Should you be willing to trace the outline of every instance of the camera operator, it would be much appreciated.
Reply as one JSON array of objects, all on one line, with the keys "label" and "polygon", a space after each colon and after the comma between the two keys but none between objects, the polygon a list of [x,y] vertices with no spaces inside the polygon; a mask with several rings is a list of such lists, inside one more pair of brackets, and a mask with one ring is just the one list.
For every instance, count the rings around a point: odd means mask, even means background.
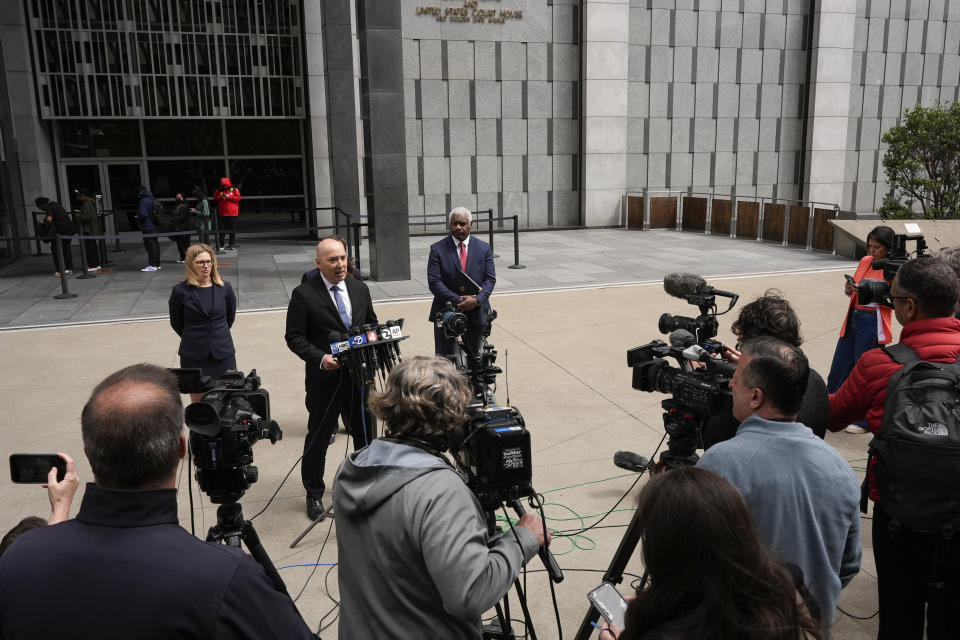
[{"label": "camera operator", "polygon": [[[803,340],[800,334],[800,320],[787,300],[773,290],[769,290],[762,296],[742,307],[739,315],[730,328],[740,345],[751,339],[763,336],[770,336],[797,347],[801,346]],[[816,371],[810,370],[803,398],[797,416],[797,421],[807,426],[820,438],[824,437],[829,419],[829,409],[827,389],[823,379]],[[717,443],[731,438],[736,434],[739,422],[731,413],[721,412],[710,418],[703,429],[703,444],[705,449]],[[725,345],[723,358],[735,364],[740,356],[739,350]]]},{"label": "camera operator", "polygon": [[[872,535],[877,572],[879,599],[879,639],[920,639],[923,633],[925,605],[928,638],[956,638],[960,633],[960,547],[954,534],[952,541],[947,541],[937,532],[925,533],[894,523],[884,507],[884,493],[876,481],[879,467],[873,458],[867,470],[867,485],[870,499],[874,501]],[[899,270],[891,285],[889,299],[897,319],[903,327],[899,342],[911,348],[919,359],[927,362],[954,363],[960,352],[960,320],[954,318],[960,287],[955,273],[944,260],[936,257],[921,257],[906,263]],[[868,429],[876,435],[881,433],[890,378],[903,366],[881,348],[865,352],[838,391],[830,396],[830,429],[837,432],[849,423],[866,417]],[[925,497],[940,489],[938,483],[955,488],[959,479],[955,476],[907,488],[916,503],[923,504]]]},{"label": "camera operator", "polygon": [[539,516],[524,513],[514,530],[492,536],[479,503],[462,478],[441,454],[466,420],[471,393],[464,377],[445,358],[419,356],[403,361],[390,372],[384,391],[370,396],[370,408],[385,424],[386,436],[349,455],[337,472],[334,488],[341,600],[339,635],[343,638],[387,638],[440,637],[481,639],[481,615],[505,595],[523,565],[549,537]]},{"label": "camera operator", "polygon": [[808,585],[821,610],[824,638],[829,636],[840,591],[859,571],[861,554],[859,501],[860,493],[854,473],[847,462],[835,449],[813,434],[810,429],[796,420],[806,386],[809,369],[807,358],[798,347],[770,337],[760,337],[745,342],[730,387],[733,397],[733,413],[741,424],[734,438],[717,444],[704,453],[697,466],[714,471],[729,480],[742,494],[756,522],[761,535],[780,560],[794,563],[802,569]]},{"label": "camera operator", "polygon": [[25,532],[0,560],[0,639],[81,636],[105,639],[230,638],[314,638],[288,596],[276,590],[260,565],[238,548],[201,542],[179,526],[177,515],[176,471],[186,451],[182,406],[176,380],[170,372],[152,365],[138,364],[120,370],[99,383],[83,410],[81,420],[84,448],[97,482],[87,485],[78,515],[70,521]]}]

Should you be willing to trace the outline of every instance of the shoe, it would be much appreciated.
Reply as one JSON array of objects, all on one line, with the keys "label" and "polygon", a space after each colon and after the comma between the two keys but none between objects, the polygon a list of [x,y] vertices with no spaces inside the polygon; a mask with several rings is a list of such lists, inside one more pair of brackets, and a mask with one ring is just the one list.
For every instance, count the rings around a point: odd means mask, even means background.
[{"label": "shoe", "polygon": [[329,444],[333,444],[335,443],[336,435],[334,434],[330,435]]},{"label": "shoe", "polygon": [[179,264],[185,264],[185,260],[181,259],[177,259],[175,262]]},{"label": "shoe", "polygon": [[101,266],[94,266],[92,267],[88,267],[88,270],[89,272],[98,271],[101,269]]},{"label": "shoe", "polygon": [[155,271],[159,271],[162,270],[162,266],[160,265],[156,265],[154,269]]},{"label": "shoe", "polygon": [[855,434],[860,434],[867,433],[868,430],[858,425],[854,424],[849,424],[844,430],[845,432]]},{"label": "shoe", "polygon": [[324,513],[324,507],[322,501],[318,498],[308,495],[306,498],[306,514],[310,520],[315,520]]},{"label": "shoe", "polygon": [[156,267],[152,265],[148,265],[141,269],[141,272],[154,272],[160,270]]},{"label": "shoe", "polygon": [[[70,270],[65,270],[65,275],[72,275],[74,271]],[[61,275],[61,273],[59,272],[55,272],[55,277],[60,277]]]},{"label": "shoe", "polygon": [[225,248],[227,249],[225,250],[234,251],[236,250],[234,246],[230,246]]}]

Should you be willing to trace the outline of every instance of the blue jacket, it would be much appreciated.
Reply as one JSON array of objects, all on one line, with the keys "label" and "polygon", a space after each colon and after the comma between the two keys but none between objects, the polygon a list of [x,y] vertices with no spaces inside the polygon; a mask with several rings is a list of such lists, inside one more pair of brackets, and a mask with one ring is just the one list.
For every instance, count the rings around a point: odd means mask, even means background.
[{"label": "blue jacket", "polygon": [[141,231],[148,232],[156,232],[156,228],[153,222],[152,213],[154,202],[154,196],[150,190],[145,189],[138,192],[139,202],[137,216]]},{"label": "blue jacket", "polygon": [[857,480],[848,462],[833,448],[801,423],[770,421],[753,414],[740,425],[735,437],[715,445],[704,453],[697,466],[712,470],[730,481],[741,493],[765,541],[780,559],[798,565],[802,570],[811,593],[820,605],[825,637],[829,636],[840,591],[859,572],[861,553],[859,500],[860,492]]},{"label": "blue jacket", "polygon": [[[461,295],[451,290],[453,279],[460,267],[460,261],[456,241],[451,234],[443,239],[433,244],[430,249],[427,272],[429,287],[434,296],[428,320],[434,322],[437,312],[443,308],[447,301],[456,305]],[[494,288],[496,276],[492,251],[489,244],[471,234],[467,247],[467,275],[479,285],[481,290],[477,297],[479,306],[466,314],[471,325],[484,325],[490,310],[489,298]]]}]

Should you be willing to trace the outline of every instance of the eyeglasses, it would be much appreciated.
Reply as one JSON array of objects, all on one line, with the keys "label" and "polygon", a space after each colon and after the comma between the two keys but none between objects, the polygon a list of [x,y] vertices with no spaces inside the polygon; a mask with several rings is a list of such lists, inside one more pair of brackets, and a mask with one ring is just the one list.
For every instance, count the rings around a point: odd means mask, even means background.
[{"label": "eyeglasses", "polygon": [[212,261],[210,260],[197,260],[193,263],[198,266],[208,266],[212,265]]},{"label": "eyeglasses", "polygon": [[899,299],[902,300],[908,299],[913,300],[912,296],[894,296],[890,294],[887,294],[882,301],[886,306],[893,307],[894,305],[894,301]]}]

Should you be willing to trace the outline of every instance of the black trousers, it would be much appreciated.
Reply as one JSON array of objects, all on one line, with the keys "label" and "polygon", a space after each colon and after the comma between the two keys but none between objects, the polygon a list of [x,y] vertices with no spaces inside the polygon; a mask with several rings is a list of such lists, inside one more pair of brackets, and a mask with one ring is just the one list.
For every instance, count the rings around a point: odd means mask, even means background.
[{"label": "black trousers", "polygon": [[877,571],[879,599],[879,627],[878,640],[919,640],[923,638],[925,617],[927,640],[942,640],[960,638],[960,532],[955,534],[952,543],[948,543],[940,534],[915,532],[901,529],[897,534],[889,530],[890,518],[878,503],[874,503],[872,529],[873,547]]},{"label": "black trousers", "polygon": [[[235,245],[236,235],[238,216],[218,216],[220,233],[219,236],[221,246],[227,246],[232,247]],[[229,242],[224,242],[228,235],[229,237]]]},{"label": "black trousers", "polygon": [[179,255],[179,260],[185,260],[186,251],[190,245],[190,240],[192,236],[188,235],[180,235],[176,236],[172,236],[171,239],[176,243]]},{"label": "black trousers", "polygon": [[144,237],[142,240],[148,255],[148,264],[156,267],[160,267],[160,249],[158,239],[157,237]]},{"label": "black trousers", "polygon": [[[68,238],[60,240],[66,270],[73,271],[73,261],[71,249],[71,239]],[[56,273],[64,271],[62,270],[54,243],[55,239],[51,242],[51,250]]]},{"label": "black trousers", "polygon": [[104,263],[100,256],[99,244],[97,240],[89,239],[83,240],[87,263],[87,267],[100,266]]},{"label": "black trousers", "polygon": [[306,407],[309,414],[307,435],[305,439],[301,474],[303,486],[308,494],[320,499],[325,491],[324,475],[326,455],[330,438],[335,433],[340,417],[352,437],[355,450],[363,448],[376,437],[376,419],[366,408],[366,399],[362,395],[362,390],[355,387],[346,371],[341,368],[338,380],[332,377],[322,389],[310,389],[306,395]]}]

